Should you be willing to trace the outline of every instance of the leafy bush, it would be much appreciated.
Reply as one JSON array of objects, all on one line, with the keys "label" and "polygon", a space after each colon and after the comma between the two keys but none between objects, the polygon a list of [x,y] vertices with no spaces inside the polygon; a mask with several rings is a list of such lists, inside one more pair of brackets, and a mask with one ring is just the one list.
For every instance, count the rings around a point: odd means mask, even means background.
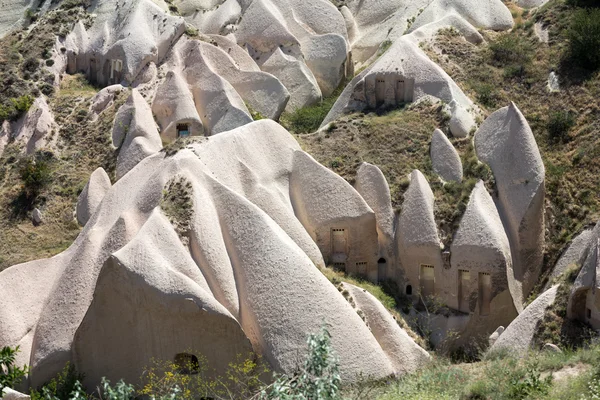
[{"label": "leafy bush", "polygon": [[19,345],[16,348],[4,347],[0,350],[0,395],[4,388],[14,388],[14,385],[19,384],[28,372],[27,366],[19,367],[15,365],[16,355],[19,350]]},{"label": "leafy bush", "polygon": [[337,399],[341,397],[340,388],[341,380],[339,372],[339,363],[332,350],[330,341],[331,337],[327,329],[324,326],[318,334],[310,334],[308,341],[308,355],[303,367],[292,376],[281,375],[272,385],[262,391],[260,398],[264,400],[306,400],[311,399],[326,400]]},{"label": "leafy bush", "polygon": [[23,182],[26,195],[30,198],[36,198],[44,187],[51,181],[51,174],[49,160],[39,153],[36,157],[26,159],[23,164],[20,171],[20,177]]},{"label": "leafy bush", "polygon": [[567,4],[578,7],[600,7],[600,0],[567,0]]},{"label": "leafy bush", "polygon": [[575,12],[568,34],[570,55],[573,60],[578,62],[584,67],[593,70],[600,68],[600,9],[583,9]]},{"label": "leafy bush", "polygon": [[533,396],[544,396],[548,394],[552,383],[552,375],[548,375],[546,378],[542,379],[541,374],[535,365],[526,368],[524,377],[515,376],[511,381],[511,385],[508,394],[510,399],[524,399]]},{"label": "leafy bush", "polygon": [[85,378],[83,374],[78,373],[74,365],[67,363],[63,369],[58,375],[42,386],[41,390],[31,390],[31,400],[64,400],[79,399],[83,395],[85,399],[85,392],[81,387],[80,382]]},{"label": "leafy bush", "polygon": [[222,399],[246,399],[257,394],[264,385],[260,377],[269,371],[259,359],[255,360],[253,355],[244,356],[240,354],[235,362],[230,363],[224,375],[218,375],[209,367],[207,359],[200,355],[195,359],[189,360],[184,364],[168,361],[153,360],[152,364],[143,374],[141,378],[143,384],[142,388],[137,394],[153,399],[172,399],[189,400],[201,398]]},{"label": "leafy bush", "polygon": [[567,111],[559,111],[555,112],[552,112],[549,117],[547,123],[547,127],[549,139],[554,142],[559,142],[566,143],[569,139],[569,132],[576,123],[574,115]]},{"label": "leafy bush", "polygon": [[17,98],[10,98],[6,104],[0,104],[0,123],[5,120],[14,121],[18,119],[29,110],[34,101],[33,97],[29,95],[25,95]]}]

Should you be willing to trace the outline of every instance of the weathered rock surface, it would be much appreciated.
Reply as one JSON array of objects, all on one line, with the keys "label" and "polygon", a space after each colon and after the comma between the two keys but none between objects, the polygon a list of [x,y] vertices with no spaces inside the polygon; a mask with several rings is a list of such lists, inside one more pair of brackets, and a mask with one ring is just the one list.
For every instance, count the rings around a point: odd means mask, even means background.
[{"label": "weathered rock surface", "polygon": [[510,323],[510,324],[490,349],[489,351],[495,351],[505,349],[519,355],[523,355],[531,348],[536,331],[539,323],[543,318],[547,308],[551,306],[555,301],[558,285],[556,285],[543,293],[524,309],[522,313]]},{"label": "weathered rock surface", "polygon": [[78,198],[76,212],[77,220],[80,225],[84,226],[93,214],[104,197],[111,187],[111,182],[109,177],[105,170],[100,167],[93,172],[90,177],[89,180]]},{"label": "weathered rock surface", "polygon": [[58,127],[54,119],[54,116],[44,96],[36,98],[26,114],[17,121],[11,124],[10,127],[14,140],[20,142],[27,154],[32,154],[36,151],[45,148],[49,148],[53,147],[56,141],[58,133]]},{"label": "weathered rock surface", "polygon": [[0,394],[0,399],[5,400],[25,400],[30,399],[30,396],[19,392],[14,390],[7,387],[5,387]]},{"label": "weathered rock surface", "polygon": [[[276,371],[294,371],[297,359],[289,355],[304,351],[307,332],[316,332],[324,322],[329,327],[343,377],[352,381],[359,372],[377,378],[415,368],[423,353],[412,345],[394,347],[393,333],[378,333],[376,338],[352,307],[314,264],[323,266],[323,257],[309,233],[320,232],[331,238],[331,229],[341,225],[349,229],[347,240],[367,243],[353,246],[354,257],[376,263],[377,245],[375,214],[350,185],[301,151],[293,137],[273,121],[263,120],[196,142],[168,157],[163,151],[145,158],[112,186],[71,247],[57,256],[15,266],[0,272],[0,343],[22,346],[16,363],[32,365],[28,384],[38,386],[53,376],[69,361],[90,378],[90,386],[101,374],[113,381],[128,376],[134,384],[149,357],[169,358],[187,350],[205,352],[210,365],[226,366],[230,357],[253,346]],[[173,178],[190,182],[184,185],[190,217],[188,231],[189,254],[160,207],[163,192]],[[414,360],[415,364],[401,365],[398,360]],[[179,333],[167,328],[177,324]],[[218,343],[209,349],[205,343]],[[332,227],[318,226],[330,222]]]},{"label": "weathered rock surface", "polygon": [[[108,0],[95,3],[89,11],[97,15],[88,32],[80,21],[66,39],[65,44],[68,61],[67,73],[84,72],[90,81],[104,86],[124,82],[130,84],[149,63],[159,64],[173,44],[185,31],[185,23],[183,17],[173,16],[166,12],[165,2],[155,2],[148,0],[133,0],[120,3],[116,0]],[[162,3],[162,8],[156,3]]]},{"label": "weathered rock surface", "polygon": [[354,300],[358,309],[364,314],[366,322],[377,341],[392,363],[394,369],[402,373],[410,373],[414,372],[425,365],[432,358],[424,349],[417,345],[411,337],[400,327],[395,319],[375,297],[364,289],[358,287],[347,283],[343,283],[343,287],[347,289]]},{"label": "weathered rock surface", "polygon": [[397,256],[395,246],[395,216],[391,201],[391,196],[388,183],[382,172],[377,166],[363,162],[358,170],[356,179],[355,188],[375,213],[377,225],[377,235],[379,243],[379,254],[380,260],[379,265],[378,280],[380,281],[393,276],[393,270],[397,268],[396,263]]},{"label": "weathered rock surface", "polygon": [[430,155],[433,169],[444,181],[449,181],[462,182],[463,174],[462,164],[458,153],[452,144],[446,136],[441,130],[436,129],[432,135]]},{"label": "weathered rock surface", "polygon": [[537,282],[543,261],[544,233],[544,221],[545,169],[533,134],[526,120],[515,104],[510,105],[495,112],[486,119],[475,134],[475,146],[478,158],[490,166],[495,178],[498,195],[498,209],[511,245],[515,278],[522,283],[524,299]]},{"label": "weathered rock surface", "polygon": [[127,101],[118,111],[114,120],[112,137],[114,146],[120,149],[117,159],[116,174],[117,179],[121,178],[143,159],[153,154],[162,149],[162,142],[159,134],[149,105],[136,89],[133,89]]}]

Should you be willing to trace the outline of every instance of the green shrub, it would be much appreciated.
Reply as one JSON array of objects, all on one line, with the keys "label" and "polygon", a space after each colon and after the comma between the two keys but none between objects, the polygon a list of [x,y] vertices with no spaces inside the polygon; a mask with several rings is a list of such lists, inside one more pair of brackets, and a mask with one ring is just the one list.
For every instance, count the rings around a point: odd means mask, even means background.
[{"label": "green shrub", "polygon": [[576,122],[574,115],[567,111],[559,111],[555,112],[552,112],[548,118],[547,123],[547,128],[550,141],[555,142],[559,142],[564,143],[569,140],[569,132]]},{"label": "green shrub", "polygon": [[308,341],[308,355],[302,368],[292,376],[282,375],[271,385],[262,391],[261,400],[300,400],[304,399],[333,400],[341,397],[340,389],[341,379],[339,372],[339,363],[331,347],[331,336],[324,326],[319,333],[310,335]]},{"label": "green shrub", "polygon": [[45,384],[38,390],[32,390],[30,394],[31,396],[31,400],[68,400],[81,398],[80,396],[85,394],[80,383],[84,378],[83,374],[78,373],[74,365],[67,363],[60,373]]},{"label": "green shrub", "polygon": [[570,27],[568,33],[570,56],[573,60],[577,62],[583,67],[592,70],[600,68],[600,9],[584,9],[576,12],[574,16]]},{"label": "green shrub", "polygon": [[6,104],[0,104],[0,123],[5,120],[14,121],[18,119],[29,110],[34,101],[33,97],[29,95],[25,95],[17,98],[10,98]]},{"label": "green shrub", "polygon": [[36,197],[41,191],[51,180],[51,174],[49,162],[43,155],[38,155],[35,157],[26,159],[21,168],[20,175],[22,181],[24,185],[24,192],[30,197]]},{"label": "green shrub", "polygon": [[0,350],[0,395],[4,388],[12,388],[22,380],[28,372],[27,366],[19,367],[15,365],[16,355],[19,351],[19,345],[16,348],[4,347]]},{"label": "green shrub", "polygon": [[494,86],[490,84],[484,83],[480,83],[482,84],[477,84],[474,88],[476,95],[477,101],[481,104],[487,107],[494,107],[498,101],[499,97]]},{"label": "green shrub", "polygon": [[533,365],[528,367],[525,371],[525,375],[521,378],[517,373],[511,380],[508,396],[509,398],[518,400],[536,396],[536,398],[543,398],[543,396],[547,395],[550,389],[552,382],[552,375],[549,375],[545,378],[541,379],[541,373],[538,371],[537,366]]},{"label": "green shrub", "polygon": [[514,34],[509,33],[501,35],[495,42],[490,44],[490,48],[492,60],[495,64],[503,66],[511,64],[526,64],[531,60],[533,53],[533,48],[528,41]]}]

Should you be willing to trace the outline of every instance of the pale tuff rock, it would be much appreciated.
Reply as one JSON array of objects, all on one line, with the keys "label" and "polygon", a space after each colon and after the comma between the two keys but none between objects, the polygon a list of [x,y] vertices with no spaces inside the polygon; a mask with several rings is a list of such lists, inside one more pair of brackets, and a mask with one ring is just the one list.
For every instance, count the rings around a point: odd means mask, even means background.
[{"label": "pale tuff rock", "polygon": [[151,62],[157,64],[161,62],[172,45],[184,33],[185,25],[183,18],[169,15],[165,10],[149,0],[135,0],[117,4],[115,0],[98,2],[91,12],[98,14],[89,32],[80,22],[67,38],[66,43],[68,63],[67,73],[84,72],[91,82],[103,85],[117,84],[123,82],[132,83],[145,66]]},{"label": "pale tuff rock", "polygon": [[[0,272],[0,343],[22,346],[17,362],[32,365],[27,385],[38,386],[59,372],[69,360],[89,378],[98,379],[101,373],[110,378],[129,377],[134,384],[150,357],[173,359],[176,354],[200,348],[210,365],[225,366],[228,357],[253,346],[276,371],[294,372],[297,359],[288,355],[304,351],[307,332],[317,332],[323,323],[328,325],[344,379],[353,380],[360,373],[377,379],[399,372],[395,365],[404,355],[389,356],[358,314],[316,266],[324,260],[308,232],[315,232],[331,238],[334,229],[345,228],[344,237],[353,246],[333,248],[352,251],[355,259],[374,264],[378,253],[375,214],[351,186],[302,152],[293,137],[273,121],[263,120],[196,142],[170,156],[160,152],[144,159],[111,187],[71,247],[55,257],[15,266]],[[179,176],[191,183],[190,228],[180,234],[189,236],[189,253],[159,208],[167,182]],[[163,327],[177,324],[180,334]],[[418,354],[413,344],[403,352]],[[209,349],[204,345],[214,340],[219,344]],[[111,340],[115,334],[124,340]],[[406,364],[402,370],[414,367]]]},{"label": "pale tuff rock", "polygon": [[544,181],[545,169],[533,134],[526,120],[514,103],[495,112],[486,119],[475,135],[475,147],[479,159],[489,165],[494,175],[498,195],[497,206],[511,245],[515,278],[522,283],[523,294],[525,298],[537,282],[542,265],[544,241],[544,200],[545,190]]},{"label": "pale tuff rock", "polygon": [[0,399],[3,400],[26,400],[30,399],[30,396],[19,392],[7,387],[5,387],[0,394]]},{"label": "pale tuff rock", "polygon": [[[406,283],[412,286],[414,295],[418,294],[419,283],[421,274],[420,265],[431,265],[439,275],[442,265],[441,250],[441,245],[434,216],[434,196],[426,179],[420,171],[416,170],[410,174],[410,186],[404,195],[404,199],[396,233],[399,255],[399,261],[404,270]],[[400,284],[401,277],[396,277]],[[438,276],[438,283],[441,278]],[[422,294],[424,298],[426,294]]]},{"label": "pale tuff rock", "polygon": [[91,100],[90,109],[89,107],[91,121],[97,120],[99,114],[101,114],[108,107],[113,104],[115,97],[123,91],[124,87],[120,84],[116,84],[104,88],[97,93]]},{"label": "pale tuff rock", "polygon": [[[122,378],[127,382],[139,381],[139,372],[130,365],[152,365],[151,355],[162,360],[171,360],[174,355],[188,349],[205,356],[212,361],[210,367],[220,371],[225,370],[230,362],[235,362],[237,354],[246,355],[252,353],[252,347],[237,321],[213,296],[202,274],[186,250],[165,216],[156,208],[134,238],[126,245],[107,259],[98,277],[93,300],[75,335],[73,357],[79,368],[86,371],[86,379],[97,383],[108,373],[107,379],[114,381]],[[161,344],[148,339],[153,338],[170,338]],[[151,312],[139,312],[143,309]]]},{"label": "pale tuff rock", "polygon": [[399,39],[372,65],[352,80],[346,87],[322,123],[321,128],[346,113],[382,107],[394,107],[401,104],[416,101],[428,97],[433,97],[448,103],[454,102],[452,111],[453,125],[453,134],[457,136],[465,136],[475,126],[472,116],[464,110],[473,108],[473,104],[451,78],[420,49],[417,42],[408,34]]},{"label": "pale tuff rock", "polygon": [[17,121],[11,124],[11,129],[14,140],[21,143],[27,154],[32,154],[36,151],[46,148],[52,148],[57,140],[58,127],[54,119],[54,116],[48,105],[44,96],[41,96],[36,99],[26,114]]},{"label": "pale tuff rock", "polygon": [[567,248],[556,263],[549,279],[549,282],[563,274],[570,265],[582,266],[589,250],[593,235],[593,229],[586,229],[574,238]]},{"label": "pale tuff rock", "polygon": [[447,286],[446,292],[452,293],[456,291],[454,282],[460,282],[460,288],[456,296],[450,296],[447,300],[450,306],[460,311],[472,314],[465,331],[468,337],[487,336],[499,325],[508,325],[522,309],[521,283],[515,279],[512,264],[510,245],[494,202],[485,187],[483,181],[479,181],[472,192],[466,209],[452,243],[451,252],[451,265],[455,275],[443,281],[440,286]]},{"label": "pale tuff rock", "polygon": [[177,126],[178,124],[186,126],[191,135],[205,135],[204,126],[196,108],[193,96],[188,85],[180,74],[174,71],[169,71],[164,82],[159,86],[152,104],[152,110],[156,116],[161,129],[161,137],[166,141],[172,141],[178,138]]},{"label": "pale tuff rock", "polygon": [[37,2],[33,0],[11,0],[7,1],[3,1],[0,5],[2,11],[0,14],[0,39],[12,31],[21,28],[25,21],[25,14],[27,9],[37,6]]},{"label": "pale tuff rock", "polygon": [[395,319],[375,297],[364,289],[355,286],[347,283],[343,283],[343,287],[348,290],[355,302],[358,310],[362,312],[369,327],[373,335],[383,350],[391,361],[395,370],[401,373],[411,373],[425,366],[425,364],[432,358],[424,349],[417,345],[411,337],[400,327]]},{"label": "pale tuff rock", "polygon": [[557,284],[543,293],[538,297],[519,314],[510,324],[502,334],[490,348],[490,352],[506,349],[519,355],[523,355],[530,349],[533,344],[533,340],[539,324],[543,318],[547,309],[555,302],[558,286]]},{"label": "pale tuff rock", "polygon": [[369,163],[363,162],[358,170],[356,178],[355,188],[375,213],[377,225],[377,235],[379,243],[379,257],[380,257],[378,277],[379,282],[387,277],[393,276],[393,271],[396,267],[396,253],[394,237],[395,233],[395,217],[393,208],[391,202],[391,196],[388,183],[384,175],[378,167]]},{"label": "pale tuff rock", "polygon": [[497,340],[504,331],[506,329],[502,326],[500,326],[491,334],[488,340],[489,342],[489,346],[491,347]]},{"label": "pale tuff rock", "polygon": [[590,235],[587,248],[581,254],[584,258],[581,269],[574,283],[570,293],[567,308],[567,317],[571,319],[576,319],[589,324],[596,329],[600,329],[600,289],[600,278],[600,257],[598,257],[600,248],[600,223],[597,223]]},{"label": "pale tuff rock", "polygon": [[534,32],[538,38],[541,43],[548,43],[549,41],[549,32],[548,28],[543,25],[542,23],[538,22],[534,24]]},{"label": "pale tuff rock", "polygon": [[248,69],[242,69],[240,65],[251,65],[251,61],[235,52],[231,52],[241,63],[237,62],[228,52],[232,45],[220,40],[224,47],[200,40],[181,39],[174,47],[165,63],[161,68],[168,71],[166,80],[159,86],[152,107],[161,127],[162,137],[169,141],[174,140],[178,135],[177,125],[185,125],[190,135],[210,135],[229,130],[251,122],[252,118],[246,104],[264,116],[270,118],[278,118],[283,111],[290,96],[287,90],[277,78],[270,74],[259,70],[256,64]]},{"label": "pale tuff rock", "polygon": [[471,130],[475,128],[475,121],[470,113],[462,106],[457,103],[456,100],[452,100],[449,104],[448,107],[451,117],[449,121],[449,125],[450,131],[454,137],[463,138],[468,136]]},{"label": "pale tuff rock", "polygon": [[120,148],[116,168],[116,174],[117,180],[121,178],[143,159],[159,151],[162,147],[162,143],[150,107],[145,100],[136,89],[133,89],[130,96],[127,101],[118,111],[115,117],[112,136],[114,146]]},{"label": "pale tuff rock", "polygon": [[183,0],[180,4],[180,9],[185,18],[203,33],[225,35],[235,40],[239,46],[247,50],[263,71],[272,73],[285,85],[290,95],[289,111],[315,103],[321,99],[321,94],[329,95],[352,70],[348,57],[349,53],[345,23],[341,13],[327,0],[238,0],[228,0],[220,4]]},{"label": "pale tuff rock", "polygon": [[322,96],[320,88],[316,79],[306,64],[292,56],[285,54],[282,49],[276,48],[270,55],[261,65],[261,70],[277,75],[278,79],[283,83],[290,93],[290,99],[287,104],[286,111],[292,112],[297,109],[313,104],[319,101]]},{"label": "pale tuff rock", "polygon": [[105,195],[111,187],[111,182],[109,177],[105,171],[100,167],[93,172],[90,177],[89,180],[78,198],[76,212],[77,220],[80,225],[84,226],[93,214],[101,202]]},{"label": "pale tuff rock", "polygon": [[519,0],[515,3],[517,3],[519,7],[530,9],[531,8],[540,7],[548,2],[548,0]]},{"label": "pale tuff rock", "polygon": [[43,220],[43,216],[41,212],[38,208],[34,208],[33,212],[32,213],[32,221],[35,226],[42,224]]},{"label": "pale tuff rock", "polygon": [[419,15],[411,26],[408,32],[413,32],[428,23],[441,19],[449,14],[457,14],[476,27],[500,31],[511,29],[514,23],[513,18],[508,8],[499,0],[433,0]]},{"label": "pale tuff rock", "polygon": [[432,136],[430,155],[431,157],[433,170],[445,181],[451,181],[462,182],[463,174],[462,164],[458,153],[452,144],[446,136],[441,130],[436,129]]},{"label": "pale tuff rock", "polygon": [[[343,265],[345,270],[351,273],[364,275],[373,281],[377,281],[377,267],[378,241],[375,214],[358,192],[342,178],[320,164],[309,155],[301,151],[296,151],[294,155],[294,166],[290,182],[293,208],[295,213],[320,249],[326,262],[339,266]],[[346,199],[342,204],[337,203],[340,198]]]},{"label": "pale tuff rock", "polygon": [[0,127],[0,156],[2,155],[4,150],[10,139],[12,130],[11,129],[10,122],[6,120],[5,120]]},{"label": "pale tuff rock", "polygon": [[553,71],[549,74],[547,87],[549,92],[559,92],[560,90],[560,83],[558,75]]}]

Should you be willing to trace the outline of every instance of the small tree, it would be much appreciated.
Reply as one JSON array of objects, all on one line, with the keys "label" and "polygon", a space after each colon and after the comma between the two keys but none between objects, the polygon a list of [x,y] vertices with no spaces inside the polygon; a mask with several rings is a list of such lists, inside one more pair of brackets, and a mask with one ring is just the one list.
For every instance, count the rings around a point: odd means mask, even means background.
[{"label": "small tree", "polygon": [[16,355],[19,350],[19,346],[13,349],[7,346],[0,349],[0,397],[4,388],[12,388],[22,380],[28,372],[27,366],[25,365],[21,368],[15,365]]}]

